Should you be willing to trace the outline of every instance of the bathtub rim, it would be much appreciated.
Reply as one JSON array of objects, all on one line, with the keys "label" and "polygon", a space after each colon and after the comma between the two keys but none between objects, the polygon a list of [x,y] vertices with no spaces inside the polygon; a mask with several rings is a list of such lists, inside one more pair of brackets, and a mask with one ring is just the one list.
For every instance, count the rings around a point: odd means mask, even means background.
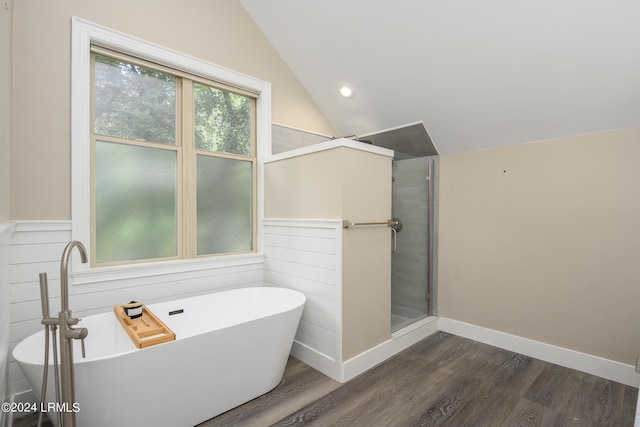
[{"label": "bathtub rim", "polygon": [[[247,319],[243,322],[237,322],[220,327],[209,329],[184,337],[178,337],[174,340],[143,348],[138,348],[131,342],[131,349],[101,356],[86,358],[74,357],[74,364],[82,364],[109,359],[144,350],[150,350],[157,347],[170,344],[181,339],[188,339],[194,337],[200,336],[207,333],[231,327],[247,322],[255,321],[295,310],[306,303],[307,298],[302,292],[292,289],[282,287],[266,286],[254,286],[248,287],[223,290],[172,300],[153,303],[148,305],[149,309],[153,311],[153,307],[158,305],[172,302],[193,300],[206,296],[241,292],[270,292],[274,291],[289,294],[299,300],[297,304],[293,304],[285,309],[255,318]],[[16,353],[20,354],[23,347],[30,345],[32,341],[38,341],[34,345],[39,346],[39,350],[44,350],[44,335],[45,331],[43,328],[33,333],[22,340],[12,349],[11,355],[18,365],[44,366],[44,355],[37,355],[41,360],[35,361],[28,358],[20,359],[16,357]],[[112,310],[107,312],[94,314],[81,318],[81,320],[90,318],[105,317],[110,317],[117,321]],[[49,359],[49,366],[53,367],[53,361],[51,357]],[[122,327],[122,333],[126,336],[126,331]],[[74,345],[74,353],[81,354],[75,351],[75,342]],[[81,321],[79,326],[83,326]]]}]

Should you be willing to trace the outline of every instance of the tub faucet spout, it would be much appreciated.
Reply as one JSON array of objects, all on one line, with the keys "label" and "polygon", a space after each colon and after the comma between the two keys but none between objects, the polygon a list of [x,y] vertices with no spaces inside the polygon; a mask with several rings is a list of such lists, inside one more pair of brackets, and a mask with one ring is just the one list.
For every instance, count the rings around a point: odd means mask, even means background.
[{"label": "tub faucet spout", "polygon": [[80,254],[82,263],[87,263],[87,258],[86,249],[82,243],[78,241],[70,241],[65,248],[62,256],[60,269],[61,291],[61,311],[65,311],[69,310],[68,296],[69,298],[68,289],[68,265],[73,247],[77,247]]},{"label": "tub faucet spout", "polygon": [[[84,339],[88,334],[87,328],[73,328],[81,319],[73,318],[69,307],[68,272],[68,266],[72,250],[76,246],[80,252],[82,264],[87,262],[87,256],[85,248],[81,242],[77,241],[72,241],[67,244],[64,250],[61,260],[60,274],[61,288],[61,310],[58,317],[60,332],[60,353],[62,404],[67,405],[67,408],[71,408],[75,403],[75,391],[73,361],[73,339],[81,339],[83,357],[85,357]],[[63,427],[75,427],[75,413],[71,411],[64,411],[62,419],[63,423]]]}]

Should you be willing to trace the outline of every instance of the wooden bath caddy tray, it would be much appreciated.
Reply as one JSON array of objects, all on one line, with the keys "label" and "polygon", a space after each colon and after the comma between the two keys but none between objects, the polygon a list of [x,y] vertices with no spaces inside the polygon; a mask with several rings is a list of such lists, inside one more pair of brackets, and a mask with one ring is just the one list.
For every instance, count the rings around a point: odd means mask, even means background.
[{"label": "wooden bath caddy tray", "polygon": [[175,340],[175,334],[143,304],[142,309],[142,316],[132,319],[126,314],[122,305],[114,306],[114,311],[116,316],[135,345],[139,348],[143,348],[170,341]]}]

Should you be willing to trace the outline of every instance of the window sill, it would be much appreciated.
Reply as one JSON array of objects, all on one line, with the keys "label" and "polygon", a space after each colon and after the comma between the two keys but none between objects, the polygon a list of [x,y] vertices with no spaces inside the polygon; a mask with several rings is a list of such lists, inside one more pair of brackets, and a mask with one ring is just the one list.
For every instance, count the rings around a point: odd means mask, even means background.
[{"label": "window sill", "polygon": [[257,265],[263,266],[264,260],[264,253],[253,253],[251,254],[229,255],[216,257],[185,260],[176,260],[150,263],[88,268],[85,264],[78,264],[72,273],[73,286],[124,280],[150,278],[156,280],[162,276],[162,281],[170,281],[197,277],[208,276],[212,271],[224,268]]}]

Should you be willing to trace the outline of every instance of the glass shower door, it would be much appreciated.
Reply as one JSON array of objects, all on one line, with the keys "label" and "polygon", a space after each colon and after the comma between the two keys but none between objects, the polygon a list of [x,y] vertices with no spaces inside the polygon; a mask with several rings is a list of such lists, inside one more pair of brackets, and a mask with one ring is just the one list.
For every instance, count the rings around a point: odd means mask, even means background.
[{"label": "glass shower door", "polygon": [[392,255],[391,302],[391,330],[395,331],[432,314],[431,288],[432,268],[431,237],[432,233],[434,182],[432,174],[435,169],[436,156],[397,159],[393,162],[392,216],[400,220],[403,228],[396,234],[395,250]]},{"label": "glass shower door", "polygon": [[425,317],[437,315],[437,272],[435,260],[437,256],[437,205],[438,153],[423,122],[419,122],[367,135],[359,141],[394,150],[392,198],[392,217],[398,219],[402,224],[402,229],[393,234],[391,262],[391,331],[395,332]]}]

